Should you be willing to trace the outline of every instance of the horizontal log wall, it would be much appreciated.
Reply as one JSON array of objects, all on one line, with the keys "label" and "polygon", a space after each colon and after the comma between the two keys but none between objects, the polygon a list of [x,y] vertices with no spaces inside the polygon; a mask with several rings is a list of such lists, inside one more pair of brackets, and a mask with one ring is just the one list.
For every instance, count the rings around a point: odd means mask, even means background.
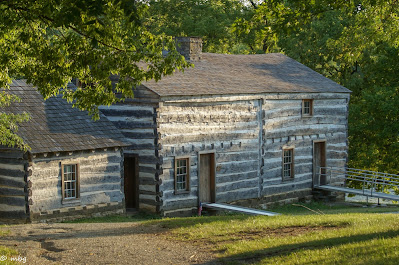
[{"label": "horizontal log wall", "polygon": [[154,93],[140,86],[134,90],[134,99],[127,99],[122,103],[117,104],[107,107],[100,107],[101,111],[116,127],[120,129],[122,133],[127,139],[131,145],[124,148],[124,153],[129,154],[135,154],[139,156],[139,209],[155,212],[159,211],[161,196],[158,186],[159,184],[159,170],[162,159],[159,155],[158,151],[157,130],[155,122],[156,116],[156,108],[158,107],[159,97]]},{"label": "horizontal log wall", "polygon": [[29,216],[27,210],[27,177],[29,172],[27,171],[28,163],[28,159],[20,150],[0,149],[0,221],[8,223],[16,221],[25,222]]},{"label": "horizontal log wall", "polygon": [[[305,197],[311,193],[313,172],[313,140],[327,140],[327,166],[345,167],[347,160],[347,119],[349,95],[329,93],[299,94],[278,94],[225,96],[175,97],[162,98],[165,102],[159,109],[158,124],[164,159],[163,176],[164,211],[169,213],[178,208],[188,209],[195,206],[198,182],[197,177],[198,151],[211,150],[216,151],[216,184],[217,201],[224,202],[268,196],[275,194],[281,199],[282,194],[287,194],[287,198],[293,194],[301,194]],[[174,181],[173,162],[174,156],[184,155],[191,157],[191,190],[189,195],[174,195]],[[295,150],[295,178],[290,181],[282,181],[282,150],[283,146],[293,146]],[[313,99],[314,110],[312,117],[302,117],[302,99]],[[255,106],[259,98],[263,103],[261,107]],[[264,119],[260,130],[258,116]],[[259,155],[259,141],[261,141],[261,155]],[[297,193],[292,191],[302,191]]]},{"label": "horizontal log wall", "polygon": [[[303,190],[307,189],[311,192],[313,180],[313,141],[326,140],[326,166],[341,167],[346,167],[348,153],[347,132],[348,126],[347,122],[349,94],[324,94],[301,94],[283,95],[279,97],[274,96],[267,96],[263,98],[264,121],[263,130],[264,139],[262,149],[263,157],[261,172],[261,195],[266,196],[288,192],[294,190]],[[282,151],[284,147],[294,147],[294,179],[282,181]],[[313,115],[309,117],[302,117],[302,99],[313,99]],[[341,180],[335,179],[332,181],[339,181]]]},{"label": "horizontal log wall", "polygon": [[[120,150],[110,149],[106,151],[86,152],[74,152],[69,155],[68,154],[44,156],[38,156],[32,159],[31,165],[28,169],[33,173],[28,179],[30,212],[32,220],[40,220],[42,214],[49,218],[52,212],[57,213],[61,210],[68,208],[73,209],[77,207],[95,205],[101,205],[109,203],[120,205],[124,197],[121,188],[121,164],[122,158]],[[80,197],[77,201],[71,202],[62,201],[61,164],[79,164]]]},{"label": "horizontal log wall", "polygon": [[[198,151],[215,151],[216,161],[216,200],[220,202],[230,202],[236,200],[255,198],[272,194],[296,194],[291,191],[300,190],[302,194],[311,187],[313,164],[313,140],[327,139],[327,166],[342,166],[346,165],[347,149],[347,110],[348,94],[323,93],[303,94],[297,93],[287,94],[196,96],[189,97],[173,96],[158,99],[148,91],[142,93],[148,97],[144,100],[139,99],[110,107],[105,113],[133,143],[125,152],[140,154],[140,207],[147,208],[155,207],[167,216],[181,210],[191,210],[197,207],[198,199]],[[174,194],[174,160],[175,156],[191,157],[190,182],[190,192],[186,194]],[[296,176],[293,181],[283,182],[281,178],[282,156],[283,145],[295,145],[295,163]],[[301,116],[302,99],[314,99],[314,116],[306,119]]]},{"label": "horizontal log wall", "polygon": [[[163,194],[163,215],[172,215],[183,210],[188,211],[196,209],[198,205],[198,162],[199,156],[198,152],[202,151],[215,152],[216,168],[216,202],[227,202],[237,199],[244,199],[258,196],[259,184],[259,157],[260,149],[259,145],[260,121],[258,100],[212,101],[212,97],[193,102],[175,101],[163,101],[157,111],[158,115],[157,122],[161,152],[163,159],[161,179],[162,183],[161,190]],[[175,194],[174,187],[174,163],[176,155],[190,157],[190,192],[186,194]]]}]

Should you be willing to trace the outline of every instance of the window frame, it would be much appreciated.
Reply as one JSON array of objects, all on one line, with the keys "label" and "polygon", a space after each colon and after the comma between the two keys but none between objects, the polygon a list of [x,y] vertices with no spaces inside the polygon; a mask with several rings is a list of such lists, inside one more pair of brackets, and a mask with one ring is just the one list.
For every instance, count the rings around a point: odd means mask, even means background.
[{"label": "window frame", "polygon": [[[62,201],[65,202],[71,202],[78,201],[80,198],[80,172],[79,163],[64,163],[66,164],[61,164],[61,183],[62,197]],[[65,194],[65,182],[66,184],[65,175],[65,167],[68,166],[75,166],[75,197],[66,197]]]},{"label": "window frame", "polygon": [[[285,181],[293,180],[295,177],[295,151],[294,147],[284,147],[282,151],[282,180]],[[287,151],[291,151],[291,161],[288,163],[285,162],[285,157],[286,159],[285,152]],[[290,168],[290,176],[288,177],[285,176],[285,165],[291,165]]]},{"label": "window frame", "polygon": [[[183,156],[181,157],[175,157],[174,160],[174,193],[177,194],[185,194],[190,192],[190,173],[191,165],[190,167],[191,159],[191,158],[187,156]],[[185,181],[185,189],[178,189],[178,175],[179,177],[178,170],[178,161],[180,161],[181,160],[186,160],[186,164]]]},{"label": "window frame", "polygon": [[[313,116],[313,111],[314,113],[313,106],[314,105],[313,102],[314,100],[312,99],[303,99],[302,102],[302,116],[306,117],[310,117]],[[305,107],[305,103],[306,103],[309,102],[309,113],[305,113],[305,109],[307,109],[307,107]]]}]

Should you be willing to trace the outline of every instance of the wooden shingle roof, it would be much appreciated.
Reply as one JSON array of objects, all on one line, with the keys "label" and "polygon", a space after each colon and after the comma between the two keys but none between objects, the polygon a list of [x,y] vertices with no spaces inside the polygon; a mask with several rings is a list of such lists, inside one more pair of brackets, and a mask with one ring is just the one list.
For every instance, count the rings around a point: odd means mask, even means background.
[{"label": "wooden shingle roof", "polygon": [[282,54],[274,53],[270,54],[248,55],[233,55],[223,54],[203,53],[200,61],[194,62],[195,67],[187,69],[183,72],[176,72],[175,75],[163,77],[159,82],[151,81],[142,84],[160,96],[172,96],[177,95],[181,96],[200,95],[248,94],[269,93],[321,93],[325,92],[342,93],[350,93],[350,90],[325,77],[302,64]]},{"label": "wooden shingle roof", "polygon": [[81,111],[75,108],[60,96],[50,98],[44,101],[42,96],[35,87],[27,83],[23,80],[14,80],[10,87],[10,93],[18,96],[22,102],[14,103],[5,109],[6,112],[17,113],[21,113],[26,112],[30,114],[30,121],[21,123],[17,134],[31,147],[31,153],[35,154],[40,153],[87,150],[101,148],[128,146],[125,139],[121,133],[103,114],[98,121],[93,121],[86,111]]}]

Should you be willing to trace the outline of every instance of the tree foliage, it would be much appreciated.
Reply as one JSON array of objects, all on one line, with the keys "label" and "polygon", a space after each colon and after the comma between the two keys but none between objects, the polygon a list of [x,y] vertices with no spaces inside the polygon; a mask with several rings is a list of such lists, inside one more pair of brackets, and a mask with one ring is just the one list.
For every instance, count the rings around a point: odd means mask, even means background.
[{"label": "tree foliage", "polygon": [[[183,57],[177,53],[172,38],[161,34],[155,35],[149,32],[143,22],[143,18],[148,6],[139,1],[121,0],[46,0],[31,1],[24,0],[0,0],[0,87],[7,89],[12,79],[22,77],[37,87],[45,99],[60,93],[76,107],[88,110],[91,115],[98,117],[98,106],[111,104],[119,101],[114,93],[119,93],[126,97],[133,97],[133,88],[145,80],[153,79],[158,80],[164,75],[172,74],[176,69],[182,69],[188,66]],[[0,134],[0,142],[7,145],[18,144],[11,136],[16,127],[12,124],[6,125],[13,117],[2,112],[2,121],[11,134]],[[76,90],[67,89],[66,85],[73,78],[78,78],[85,86]],[[118,74],[121,78],[115,88],[111,86],[110,74]],[[6,95],[6,89],[0,95],[0,100],[10,104],[11,100]],[[163,48],[170,51],[166,57],[162,56]],[[16,123],[21,120],[13,119]]]},{"label": "tree foliage", "polygon": [[[22,141],[24,140],[15,133],[18,131],[18,124],[22,122],[27,121],[29,117],[28,114],[7,114],[0,111],[0,130],[1,134],[0,139],[0,145],[7,146],[16,146],[26,151],[30,148]],[[13,95],[8,94],[5,90],[0,90],[0,108],[9,106],[13,102],[19,101],[19,98]]]},{"label": "tree foliage", "polygon": [[399,169],[399,161],[397,157],[399,150],[399,132],[398,115],[399,97],[398,93],[399,85],[398,66],[399,52],[399,30],[397,26],[399,21],[399,3],[395,1],[347,1],[343,2],[335,1],[331,5],[330,1],[316,1],[298,6],[289,5],[289,1],[285,1],[285,6],[292,13],[290,23],[285,20],[275,28],[280,32],[278,44],[285,53],[326,76],[349,88],[353,91],[351,99],[349,122],[350,157],[349,166],[387,172],[398,173]]},{"label": "tree foliage", "polygon": [[164,33],[170,36],[199,36],[203,39],[204,51],[224,53],[232,50],[237,42],[232,30],[231,26],[238,17],[246,13],[248,10],[240,1],[235,0],[148,0],[149,12],[147,23],[154,34]]}]

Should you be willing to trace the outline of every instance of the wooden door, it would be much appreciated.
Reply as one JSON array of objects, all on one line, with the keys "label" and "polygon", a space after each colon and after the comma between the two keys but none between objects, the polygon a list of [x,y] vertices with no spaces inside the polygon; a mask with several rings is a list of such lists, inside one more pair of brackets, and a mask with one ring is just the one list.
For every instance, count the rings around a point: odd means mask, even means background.
[{"label": "wooden door", "polygon": [[200,165],[199,174],[199,202],[215,202],[215,165],[214,156],[213,152],[208,154],[199,154],[199,167]]},{"label": "wooden door", "polygon": [[139,184],[138,179],[138,156],[126,156],[125,154],[124,161],[124,189],[126,208],[134,208],[138,209],[138,200],[139,196],[138,189]]},{"label": "wooden door", "polygon": [[326,167],[326,143],[327,142],[324,141],[320,142],[314,142],[313,147],[313,185],[321,185],[326,184],[326,178],[325,173],[326,173],[325,169],[320,169],[320,167]]}]

